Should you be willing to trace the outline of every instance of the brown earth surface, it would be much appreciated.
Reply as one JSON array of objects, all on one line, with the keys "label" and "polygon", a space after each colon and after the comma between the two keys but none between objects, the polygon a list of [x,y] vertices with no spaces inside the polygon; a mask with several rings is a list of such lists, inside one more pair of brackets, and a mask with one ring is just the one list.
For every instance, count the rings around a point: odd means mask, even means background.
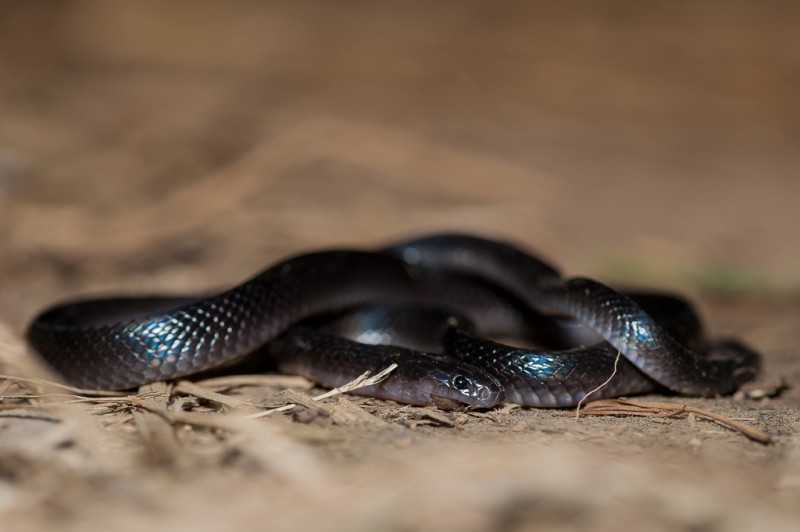
[{"label": "brown earth surface", "polygon": [[[3,531],[192,529],[343,530],[797,530],[800,525],[800,247],[800,149],[800,9],[792,2],[367,2],[72,1],[3,3],[0,7],[0,373],[11,377],[0,380],[0,527]],[[322,246],[370,246],[412,233],[452,228],[511,238],[541,253],[570,274],[588,275],[610,283],[675,290],[694,298],[713,336],[738,336],[764,354],[764,372],[733,397],[705,399],[652,396],[637,399],[685,404],[741,421],[773,436],[766,446],[691,411],[668,416],[574,416],[574,411],[526,409],[508,405],[486,412],[451,413],[346,395],[315,402],[308,397],[324,392],[298,376],[248,375],[146,386],[125,395],[90,396],[57,386],[22,341],[26,324],[37,311],[56,300],[81,294],[205,291],[235,283],[287,254]],[[263,417],[264,410],[291,403],[298,406]]]}]

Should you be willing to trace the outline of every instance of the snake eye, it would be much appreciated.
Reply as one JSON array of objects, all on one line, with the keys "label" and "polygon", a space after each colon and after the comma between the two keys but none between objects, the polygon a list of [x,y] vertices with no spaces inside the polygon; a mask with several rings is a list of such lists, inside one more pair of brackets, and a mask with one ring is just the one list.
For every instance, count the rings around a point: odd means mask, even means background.
[{"label": "snake eye", "polygon": [[453,387],[463,392],[467,392],[472,382],[467,378],[461,375],[458,375],[453,378],[452,383]]}]

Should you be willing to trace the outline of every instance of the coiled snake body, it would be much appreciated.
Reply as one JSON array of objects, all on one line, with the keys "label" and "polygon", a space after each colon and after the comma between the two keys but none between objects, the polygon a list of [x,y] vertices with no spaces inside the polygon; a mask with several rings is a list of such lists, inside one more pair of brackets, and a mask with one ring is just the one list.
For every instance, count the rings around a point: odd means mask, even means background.
[{"label": "coiled snake body", "polygon": [[[47,362],[72,385],[92,389],[123,389],[154,381],[190,375],[241,357],[266,345],[281,370],[301,373],[327,386],[339,386],[367,370],[377,371],[394,361],[400,366],[384,381],[359,392],[412,404],[460,404],[487,408],[505,400],[536,406],[572,406],[611,375],[618,352],[622,354],[615,377],[593,397],[641,393],[660,388],[683,394],[706,396],[730,393],[758,373],[760,356],[738,342],[729,341],[706,345],[695,313],[685,301],[667,295],[623,294],[588,278],[563,278],[555,268],[507,243],[462,234],[442,234],[406,241],[378,251],[338,250],[304,254],[282,261],[234,288],[208,298],[128,297],[67,303],[42,312],[29,327],[28,340]],[[514,347],[488,340],[485,336],[522,338],[546,345],[545,350]],[[366,345],[343,336],[380,344],[405,342],[443,351],[437,355],[393,345]]]}]

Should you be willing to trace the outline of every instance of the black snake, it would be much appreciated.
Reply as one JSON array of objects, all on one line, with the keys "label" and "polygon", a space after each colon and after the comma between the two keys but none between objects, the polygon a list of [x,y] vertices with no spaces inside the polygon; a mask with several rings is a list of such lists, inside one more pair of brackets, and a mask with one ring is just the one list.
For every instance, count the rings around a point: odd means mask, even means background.
[{"label": "black snake", "polygon": [[[731,393],[758,373],[760,356],[735,340],[706,344],[696,314],[685,300],[666,295],[621,293],[587,278],[563,278],[555,268],[510,244],[462,234],[440,234],[407,241],[377,251],[335,250],[302,254],[280,262],[234,288],[210,297],[124,297],[73,302],[49,308],[33,320],[27,335],[31,344],[71,385],[91,389],[126,389],[150,382],[186,376],[232,361],[265,346],[282,371],[297,372],[330,387],[341,385],[367,370],[377,371],[395,361],[399,367],[380,383],[358,392],[408,403],[490,407],[504,400],[535,406],[572,406],[611,375],[620,352],[615,377],[592,398],[641,393],[661,388],[680,394],[707,396]],[[486,337],[530,340],[546,348],[512,347]],[[370,344],[408,343],[409,347]]]}]

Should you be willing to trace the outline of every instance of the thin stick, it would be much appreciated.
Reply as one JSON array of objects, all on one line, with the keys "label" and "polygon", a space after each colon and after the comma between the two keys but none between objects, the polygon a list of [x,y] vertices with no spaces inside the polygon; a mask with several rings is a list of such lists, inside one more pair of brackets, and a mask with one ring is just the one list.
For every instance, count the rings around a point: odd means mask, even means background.
[{"label": "thin stick", "polygon": [[686,410],[702,416],[707,417],[727,427],[740,432],[748,438],[763,444],[771,444],[775,440],[768,434],[755,428],[731,418],[703,409],[689,405],[687,405]]},{"label": "thin stick", "polygon": [[335,388],[327,392],[313,398],[314,401],[317,401],[361,388],[373,385],[378,383],[385,379],[388,375],[398,367],[398,366],[395,362],[383,370],[371,377],[369,369],[357,378],[350,382],[340,387]]},{"label": "thin stick", "polygon": [[592,402],[585,407],[584,415],[632,415],[650,417],[672,417],[689,412],[708,418],[726,427],[739,432],[751,440],[764,444],[774,443],[774,439],[767,433],[741,422],[714,412],[687,404],[663,402],[650,402],[629,400],[605,399]]},{"label": "thin stick", "polygon": [[[397,363],[393,363],[383,370],[371,377],[370,378],[371,371],[368,370],[358,377],[342,386],[336,388],[312,398],[313,401],[318,401],[379,383],[398,367]],[[288,411],[298,405],[292,403],[247,416],[245,417],[255,419],[268,416],[274,413]]]},{"label": "thin stick", "polygon": [[616,375],[619,361],[621,356],[621,351],[618,350],[614,363],[612,374],[608,378],[608,379],[595,388],[589,392],[579,401],[577,405],[576,410],[575,420],[579,421],[581,409],[583,402],[591,395],[597,392],[607,385],[614,377]]}]

